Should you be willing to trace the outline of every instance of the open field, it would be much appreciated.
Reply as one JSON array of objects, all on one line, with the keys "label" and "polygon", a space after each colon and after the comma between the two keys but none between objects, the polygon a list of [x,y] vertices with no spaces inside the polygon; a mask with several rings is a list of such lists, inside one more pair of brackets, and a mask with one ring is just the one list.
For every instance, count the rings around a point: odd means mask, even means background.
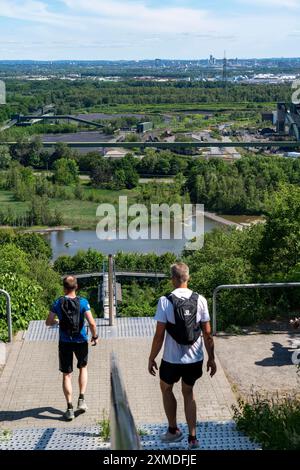
[{"label": "open field", "polygon": [[[49,199],[49,206],[51,210],[57,209],[62,213],[64,225],[72,227],[77,227],[81,229],[91,229],[95,228],[97,222],[96,211],[100,203],[109,203],[115,205],[118,201],[119,195],[128,196],[128,201],[135,202],[136,192],[133,190],[127,190],[117,191],[102,189],[95,189],[83,185],[85,197],[88,197],[92,192],[101,202],[96,202],[85,200],[72,199],[68,200],[54,199]],[[0,190],[0,204],[1,210],[5,210],[9,209],[18,215],[24,213],[29,210],[30,204],[29,202],[20,202],[14,200],[14,196],[12,191]]]}]

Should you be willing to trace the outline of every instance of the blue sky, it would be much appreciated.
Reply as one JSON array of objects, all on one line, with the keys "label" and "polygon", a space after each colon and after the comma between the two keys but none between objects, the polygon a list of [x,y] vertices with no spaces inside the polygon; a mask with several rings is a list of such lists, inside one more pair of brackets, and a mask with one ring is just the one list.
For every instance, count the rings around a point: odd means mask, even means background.
[{"label": "blue sky", "polygon": [[46,60],[69,59],[126,59],[181,58],[194,59],[207,57],[211,54],[222,58],[225,48],[229,57],[285,57],[300,56],[300,0],[97,0],[0,0],[0,59],[31,59]]}]

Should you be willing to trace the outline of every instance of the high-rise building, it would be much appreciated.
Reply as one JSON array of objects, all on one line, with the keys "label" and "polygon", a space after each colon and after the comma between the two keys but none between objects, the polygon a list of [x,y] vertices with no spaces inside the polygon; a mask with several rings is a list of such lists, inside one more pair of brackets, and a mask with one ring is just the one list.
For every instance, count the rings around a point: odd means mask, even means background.
[{"label": "high-rise building", "polygon": [[212,55],[210,55],[209,60],[209,66],[213,66],[216,65],[216,58]]}]

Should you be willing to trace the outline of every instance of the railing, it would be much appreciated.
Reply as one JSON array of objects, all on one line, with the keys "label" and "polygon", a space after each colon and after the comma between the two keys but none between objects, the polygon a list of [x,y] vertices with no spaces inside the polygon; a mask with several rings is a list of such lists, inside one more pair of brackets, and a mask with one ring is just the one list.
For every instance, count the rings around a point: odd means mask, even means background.
[{"label": "railing", "polygon": [[111,411],[110,415],[111,431],[111,450],[137,450],[141,449],[140,441],[129,405],[125,389],[120,372],[119,366],[115,354],[112,354],[111,359]]},{"label": "railing", "polygon": [[238,289],[256,289],[277,288],[300,287],[300,282],[288,282],[286,283],[269,283],[247,284],[220,285],[216,288],[213,293],[213,335],[216,335],[217,331],[217,295],[219,291],[227,289],[229,290]]},{"label": "railing", "polygon": [[12,342],[13,337],[12,326],[11,306],[11,299],[9,294],[7,291],[0,289],[0,294],[4,295],[6,299],[6,310],[8,329],[8,341],[11,342]]}]

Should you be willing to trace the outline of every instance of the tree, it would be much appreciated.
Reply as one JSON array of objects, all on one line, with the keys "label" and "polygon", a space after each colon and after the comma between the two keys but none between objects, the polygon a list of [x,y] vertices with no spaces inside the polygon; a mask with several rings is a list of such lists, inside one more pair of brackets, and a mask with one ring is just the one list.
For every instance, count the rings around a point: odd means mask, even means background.
[{"label": "tree", "polygon": [[40,234],[36,233],[22,233],[20,234],[16,234],[15,244],[34,259],[41,258],[50,259],[52,255],[52,251],[51,247],[45,238],[45,237]]},{"label": "tree", "polygon": [[73,154],[72,150],[68,145],[63,142],[58,142],[55,146],[54,151],[52,155],[52,158],[54,161],[65,158],[66,159],[73,158]]},{"label": "tree", "polygon": [[10,163],[12,159],[9,148],[8,146],[0,145],[0,170],[4,170],[8,168]]},{"label": "tree", "polygon": [[94,161],[91,165],[92,170],[91,173],[91,179],[93,186],[98,187],[104,186],[110,183],[111,183],[113,174],[111,165],[108,159],[106,159],[103,157],[99,157],[98,159]]},{"label": "tree", "polygon": [[262,276],[272,278],[282,278],[300,262],[300,188],[294,185],[283,185],[278,192],[273,195],[268,204],[267,218],[264,235],[260,244],[257,256],[254,262]]},{"label": "tree", "polygon": [[54,180],[57,184],[66,186],[73,185],[77,184],[79,180],[79,169],[77,164],[75,160],[67,158],[61,158],[54,163]]}]

